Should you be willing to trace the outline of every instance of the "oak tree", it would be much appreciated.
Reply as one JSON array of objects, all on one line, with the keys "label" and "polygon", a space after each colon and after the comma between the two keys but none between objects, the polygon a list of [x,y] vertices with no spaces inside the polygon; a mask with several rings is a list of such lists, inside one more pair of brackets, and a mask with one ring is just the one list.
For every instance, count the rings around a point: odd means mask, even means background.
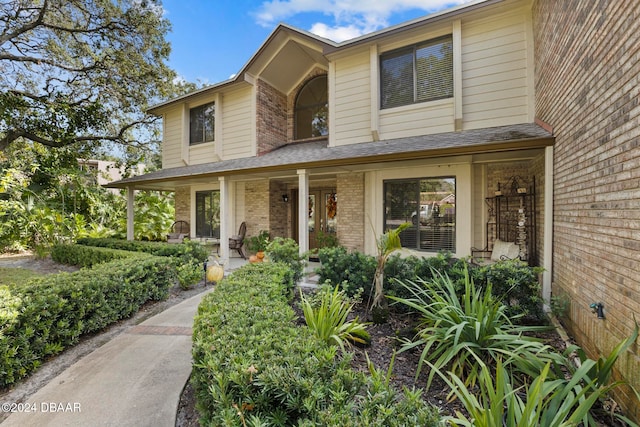
[{"label": "oak tree", "polygon": [[173,94],[175,74],[166,63],[171,48],[165,38],[170,28],[159,1],[131,0],[0,0],[0,151],[21,138],[52,147],[61,147],[76,143],[100,143],[109,141],[134,146],[157,140],[157,128],[153,127],[156,118],[145,113],[146,107]]}]

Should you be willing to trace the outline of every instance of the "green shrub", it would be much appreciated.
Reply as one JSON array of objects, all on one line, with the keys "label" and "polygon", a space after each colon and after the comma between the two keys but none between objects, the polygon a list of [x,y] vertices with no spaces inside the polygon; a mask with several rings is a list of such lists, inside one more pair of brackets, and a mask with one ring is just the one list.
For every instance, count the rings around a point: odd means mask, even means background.
[{"label": "green shrub", "polygon": [[165,299],[175,279],[175,273],[163,257],[136,256],[96,265],[92,269],[46,276],[18,286],[0,287],[0,386],[7,386],[26,376],[40,365],[41,361],[76,343],[82,334],[95,332],[116,321],[129,316],[148,300]]},{"label": "green shrub", "polygon": [[203,278],[205,273],[201,264],[192,261],[192,262],[183,263],[176,266],[176,270],[178,282],[180,287],[185,290],[190,288],[194,285],[200,282]]},{"label": "green shrub", "polygon": [[209,252],[204,246],[197,242],[191,241],[186,241],[180,244],[171,244],[162,242],[132,241],[110,238],[82,238],[77,241],[79,245],[102,247],[138,252],[142,252],[158,256],[168,256],[179,259],[179,262],[191,262],[189,261],[201,262],[205,261],[209,256]]},{"label": "green shrub", "polygon": [[544,270],[539,267],[531,267],[519,260],[506,260],[478,268],[475,276],[476,284],[482,286],[491,285],[493,294],[502,300],[506,306],[506,315],[512,317],[518,317],[521,321],[532,320],[537,322],[546,319],[543,308],[543,301],[541,297],[541,290],[538,276]]},{"label": "green shrub", "polygon": [[55,244],[51,251],[51,256],[54,261],[65,264],[74,265],[82,267],[91,267],[97,264],[139,255],[128,251],[98,247],[69,244]]},{"label": "green shrub", "polygon": [[286,264],[293,271],[295,283],[301,279],[306,264],[305,257],[300,255],[298,245],[293,239],[277,237],[268,244],[266,251],[267,255],[272,262],[278,262]]},{"label": "green shrub", "polygon": [[328,281],[333,286],[347,282],[343,288],[348,295],[352,296],[360,289],[364,290],[365,296],[371,293],[372,285],[376,268],[376,258],[356,251],[348,252],[346,248],[340,246],[319,249],[318,254],[321,265],[317,270],[319,277],[319,283],[325,283]]},{"label": "green shrub", "polygon": [[370,342],[370,336],[366,330],[366,324],[360,323],[357,317],[352,320],[347,320],[350,313],[353,308],[353,303],[349,303],[345,298],[344,291],[340,291],[338,284],[334,289],[320,289],[320,302],[316,307],[308,300],[304,296],[300,290],[301,303],[305,319],[307,325],[315,334],[320,339],[330,345],[338,345],[343,351],[345,350],[344,343],[353,342],[363,344]]},{"label": "green shrub", "polygon": [[[387,417],[411,419],[419,414],[423,420],[427,411],[433,420],[438,420],[437,411],[418,399],[413,399],[396,393],[388,386],[376,384],[362,373],[354,372],[349,366],[349,353],[343,358],[337,358],[337,348],[318,339],[308,328],[295,326],[296,317],[290,305],[288,289],[293,276],[284,265],[277,263],[262,263],[246,265],[221,281],[214,291],[203,298],[194,322],[193,349],[194,368],[192,378],[195,390],[201,425],[296,425],[305,426],[328,425],[386,425],[363,423],[361,419],[383,420]],[[433,423],[408,423],[404,425],[437,425]]]}]

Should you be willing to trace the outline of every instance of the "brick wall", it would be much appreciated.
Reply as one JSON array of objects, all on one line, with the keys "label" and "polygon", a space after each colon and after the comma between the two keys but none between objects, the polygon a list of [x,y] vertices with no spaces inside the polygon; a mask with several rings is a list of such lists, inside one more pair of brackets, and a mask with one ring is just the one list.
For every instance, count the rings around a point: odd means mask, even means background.
[{"label": "brick wall", "polygon": [[280,237],[289,237],[289,231],[291,228],[289,221],[289,210],[291,204],[283,201],[282,197],[283,193],[288,195],[288,190],[286,184],[273,180],[270,183],[269,199],[270,219],[270,227],[269,227],[271,238]]},{"label": "brick wall", "polygon": [[364,209],[364,173],[351,173],[349,174],[339,174],[337,177],[336,190],[338,199],[337,208],[337,216],[338,220],[337,229],[337,236],[340,244],[350,250],[364,251],[364,245],[365,214]]},{"label": "brick wall", "polygon": [[185,221],[189,223],[191,222],[190,211],[190,186],[184,186],[182,187],[177,187],[174,195],[175,217],[176,221],[180,220]]},{"label": "brick wall", "polygon": [[[535,72],[536,116],[553,127],[556,140],[554,167],[554,222],[553,295],[565,294],[571,298],[570,312],[565,322],[571,333],[592,357],[609,353],[613,346],[632,333],[634,315],[640,312],[640,133],[640,2],[634,1],[536,0],[533,5],[536,68]],[[622,375],[640,390],[640,357],[637,344],[617,365]],[[640,402],[627,391],[617,393],[617,399],[634,419],[640,419]],[[589,308],[591,302],[604,302],[606,319],[599,321]]]},{"label": "brick wall", "polygon": [[269,186],[269,181],[265,179],[266,180],[250,181],[245,183],[245,215],[247,227],[247,237],[255,236],[262,230],[269,230],[270,224],[269,205],[270,207],[269,199],[270,195]]},{"label": "brick wall", "polygon": [[287,97],[267,83],[259,79],[257,80],[257,114],[256,118],[257,130],[257,149],[258,155],[263,154],[283,145],[287,142]]}]

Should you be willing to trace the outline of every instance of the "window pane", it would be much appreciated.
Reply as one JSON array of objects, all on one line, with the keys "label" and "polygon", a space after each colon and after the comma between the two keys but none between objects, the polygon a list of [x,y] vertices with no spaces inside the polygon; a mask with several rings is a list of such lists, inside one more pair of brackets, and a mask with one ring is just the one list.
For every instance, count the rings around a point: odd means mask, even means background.
[{"label": "window pane", "polygon": [[419,47],[416,51],[417,96],[417,101],[425,101],[449,97],[453,97],[453,66],[452,39],[448,36],[445,40],[441,39]]},{"label": "window pane", "polygon": [[409,222],[413,225],[400,234],[402,246],[411,249],[436,252],[441,251],[448,251],[455,252],[456,228],[455,203],[455,178],[451,177],[443,178],[426,178],[418,179],[385,181],[384,185],[385,199],[385,219],[384,230],[394,229],[404,222]]},{"label": "window pane", "polygon": [[389,181],[385,183],[385,219],[384,230],[394,229],[405,222],[409,222],[414,225],[401,233],[400,238],[403,247],[417,249],[418,225],[414,222],[418,207],[419,183],[416,179],[407,181]]},{"label": "window pane", "polygon": [[295,139],[301,139],[328,135],[328,98],[327,79],[326,75],[321,75],[307,82],[300,91],[296,100],[295,111]]},{"label": "window pane", "polygon": [[220,234],[220,192],[216,190],[214,191],[208,191],[196,192],[196,237],[208,237],[219,238]]},{"label": "window pane", "polygon": [[381,108],[389,108],[413,103],[414,97],[413,80],[413,49],[408,49],[381,56]]},{"label": "window pane", "polygon": [[215,103],[210,103],[208,104],[190,109],[190,144],[194,144],[214,141],[215,137]]}]

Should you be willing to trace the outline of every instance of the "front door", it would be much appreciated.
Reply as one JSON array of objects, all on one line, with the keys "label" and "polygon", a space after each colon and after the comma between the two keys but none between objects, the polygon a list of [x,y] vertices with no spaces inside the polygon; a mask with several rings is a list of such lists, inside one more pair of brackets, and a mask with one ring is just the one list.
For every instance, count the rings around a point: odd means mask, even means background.
[{"label": "front door", "polygon": [[319,189],[310,190],[308,205],[308,215],[309,249],[312,250],[322,246],[323,242],[329,237],[335,236],[337,229],[337,196],[335,188],[330,189]]}]

